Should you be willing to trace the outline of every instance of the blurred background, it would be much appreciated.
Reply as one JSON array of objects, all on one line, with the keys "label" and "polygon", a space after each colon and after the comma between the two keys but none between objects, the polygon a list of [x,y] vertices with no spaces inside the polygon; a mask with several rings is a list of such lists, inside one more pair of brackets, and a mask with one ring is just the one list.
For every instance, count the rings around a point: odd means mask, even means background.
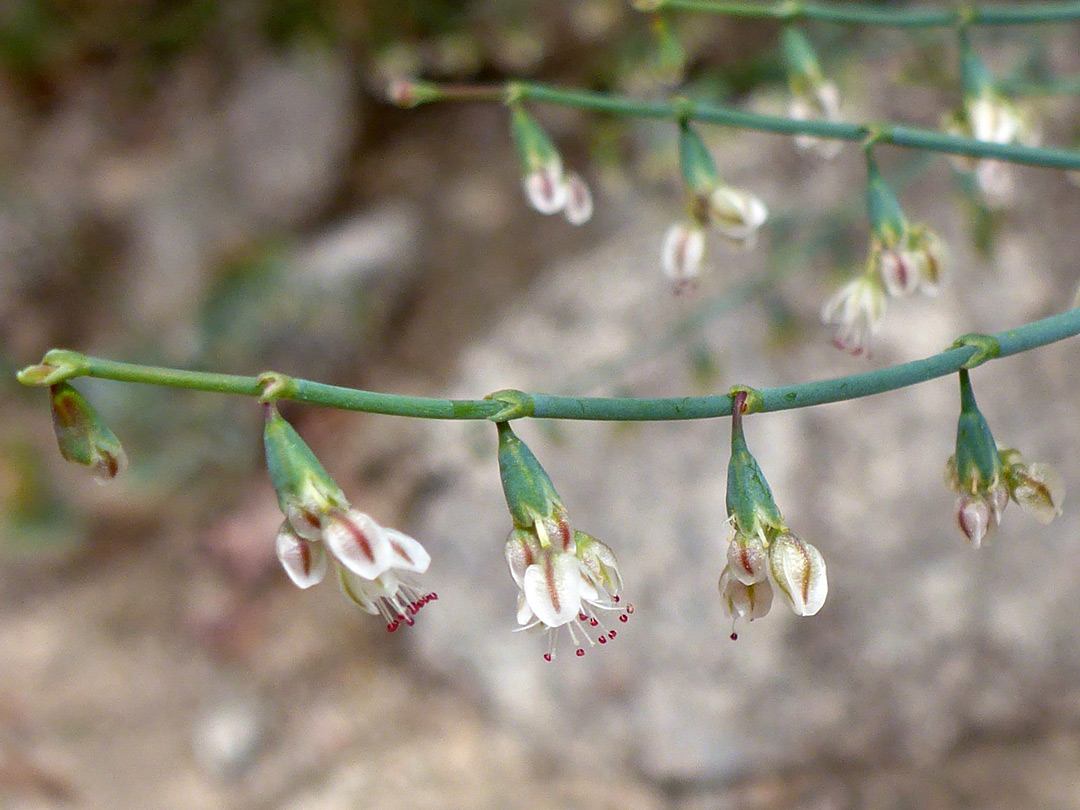
[{"label": "blurred background", "polygon": [[[663,231],[685,213],[671,123],[626,121],[547,107],[533,110],[593,190],[597,215],[581,229],[527,208],[503,108],[482,103],[397,111],[381,101],[387,80],[400,75],[487,82],[519,76],[652,98],[678,91],[782,114],[788,97],[772,24],[683,14],[669,20],[683,59],[658,52],[655,21],[618,1],[256,0],[9,0],[0,7],[0,640],[0,807],[7,808],[519,808],[1080,808],[1080,521],[1074,508],[1045,528],[1012,507],[986,549],[966,549],[941,475],[955,435],[956,382],[945,379],[874,399],[748,419],[747,434],[791,527],[820,548],[829,565],[830,600],[815,619],[795,619],[780,605],[730,643],[716,588],[727,536],[722,501],[728,422],[650,425],[524,424],[519,431],[549,470],[576,524],[615,548],[636,614],[614,645],[545,663],[543,637],[513,633],[516,591],[502,558],[510,522],[498,486],[493,427],[284,408],[356,506],[422,540],[434,558],[424,583],[441,595],[408,631],[389,635],[327,584],[303,593],[291,587],[273,555],[279,513],[262,463],[260,411],[250,400],[96,381],[77,382],[125,444],[132,468],[106,488],[58,456],[43,391],[18,388],[12,374],[56,345],[128,361],[252,374],[271,369],[326,382],[408,394],[476,397],[498,388],[652,396],[800,382],[874,368],[940,351],[962,332],[999,330],[1068,309],[1077,288],[1079,190],[1059,171],[1021,168],[1008,206],[986,207],[941,157],[879,149],[911,220],[928,222],[950,244],[952,280],[940,297],[896,304],[869,361],[837,353],[817,317],[822,301],[864,261],[863,162],[853,146],[828,163],[775,136],[705,128],[724,177],[761,195],[772,214],[753,253],[709,241],[706,279],[694,295],[673,296],[658,267]],[[958,101],[952,34],[808,26],[850,120],[897,120],[933,127]],[[1080,481],[1080,361],[1069,342],[984,366],[972,378],[996,438]],[[1027,88],[1048,144],[1069,146],[1077,139],[1077,99],[1040,90],[1080,72],[1080,24],[978,31],[974,41],[996,74]]]}]

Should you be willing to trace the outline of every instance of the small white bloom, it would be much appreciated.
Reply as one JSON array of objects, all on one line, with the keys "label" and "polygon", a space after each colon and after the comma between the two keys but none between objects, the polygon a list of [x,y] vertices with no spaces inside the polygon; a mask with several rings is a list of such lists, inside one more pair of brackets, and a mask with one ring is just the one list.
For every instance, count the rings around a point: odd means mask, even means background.
[{"label": "small white bloom", "polygon": [[886,296],[879,277],[864,274],[840,288],[823,306],[821,314],[823,322],[834,327],[833,343],[842,350],[854,355],[869,355],[870,337],[879,330],[886,311]]},{"label": "small white bloom", "polygon": [[767,207],[759,198],[748,191],[727,186],[718,186],[708,197],[709,220],[723,236],[747,248],[752,247],[756,240],[757,231],[766,220],[768,215]]},{"label": "small white bloom", "polygon": [[[795,94],[789,106],[789,117],[799,120],[821,120],[836,122],[841,120],[839,93],[835,84],[827,81],[822,81]],[[794,139],[797,148],[816,152],[825,159],[831,159],[837,156],[842,149],[844,142],[833,139],[825,139],[814,136],[799,134]]]},{"label": "small white bloom", "polygon": [[661,261],[664,274],[675,286],[676,292],[696,285],[700,276],[705,244],[704,232],[701,227],[690,223],[677,223],[670,228],[665,236],[661,253]]},{"label": "small white bloom", "polygon": [[742,618],[749,622],[767,615],[770,611],[773,597],[772,587],[768,579],[752,584],[745,584],[735,575],[730,567],[725,567],[721,574],[718,585],[721,596],[721,603],[725,613],[732,622],[731,638],[736,641],[735,623]]}]

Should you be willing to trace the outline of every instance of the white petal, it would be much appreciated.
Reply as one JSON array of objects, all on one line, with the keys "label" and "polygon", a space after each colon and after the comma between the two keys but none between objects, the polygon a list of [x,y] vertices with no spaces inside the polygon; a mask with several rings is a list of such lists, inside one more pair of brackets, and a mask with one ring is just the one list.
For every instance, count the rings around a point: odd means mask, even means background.
[{"label": "white petal", "polygon": [[517,610],[516,616],[518,625],[524,627],[529,625],[533,622],[535,618],[523,591],[518,595]]},{"label": "white petal", "polygon": [[792,534],[783,534],[776,538],[770,550],[770,565],[773,578],[795,613],[800,616],[812,616],[820,610],[827,596],[827,583],[825,563],[819,551],[812,545],[801,540]]},{"label": "white petal", "polygon": [[378,615],[380,611],[374,600],[376,596],[372,589],[376,587],[374,581],[357,576],[343,567],[337,566],[339,584],[343,593],[360,608],[371,615]]},{"label": "white petal", "polygon": [[539,540],[534,534],[522,529],[516,529],[511,532],[504,549],[505,556],[513,579],[519,588],[523,587],[524,574],[528,567],[536,562],[541,552]]},{"label": "white petal", "polygon": [[309,541],[299,536],[287,521],[279,530],[276,540],[276,550],[278,558],[289,577],[298,588],[306,589],[320,582],[324,577],[328,567],[328,559],[322,543]]},{"label": "white petal", "polygon": [[566,204],[568,196],[568,190],[561,173],[561,166],[553,165],[539,168],[527,175],[523,181],[526,194],[532,207],[541,214],[550,215],[562,210]]},{"label": "white petal", "polygon": [[580,588],[581,578],[578,560],[570,553],[547,553],[535,564],[526,569],[523,584],[523,591],[529,606],[539,620],[549,627],[558,627],[574,619],[580,609]]},{"label": "white petal", "polygon": [[430,565],[430,555],[419,542],[410,536],[391,528],[383,528],[384,532],[393,554],[392,568],[419,573],[425,572]]},{"label": "white petal", "polygon": [[324,522],[323,537],[334,556],[347,568],[361,577],[372,580],[389,568],[394,562],[394,553],[383,528],[368,515],[357,510],[351,510],[347,513],[334,513]]},{"label": "white petal", "polygon": [[590,190],[582,177],[574,172],[569,172],[566,179],[566,187],[567,197],[564,210],[564,214],[569,222],[574,225],[582,225],[590,219],[593,213],[593,202]]},{"label": "white petal", "polygon": [[693,282],[700,276],[705,244],[703,229],[687,223],[677,223],[668,230],[664,239],[661,252],[662,269],[665,276],[680,286]]}]

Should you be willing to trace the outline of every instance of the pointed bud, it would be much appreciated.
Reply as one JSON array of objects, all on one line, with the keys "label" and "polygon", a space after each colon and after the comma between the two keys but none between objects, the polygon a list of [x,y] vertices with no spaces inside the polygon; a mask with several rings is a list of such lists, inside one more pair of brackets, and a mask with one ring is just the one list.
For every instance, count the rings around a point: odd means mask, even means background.
[{"label": "pointed bud", "polygon": [[50,386],[51,406],[54,428],[61,454],[65,460],[92,468],[96,479],[101,482],[111,480],[127,467],[127,457],[119,441],[98,413],[73,386],[65,381]]},{"label": "pointed bud", "polygon": [[572,544],[572,535],[568,536],[561,526],[565,519],[565,509],[549,477],[526,444],[517,437],[507,421],[497,423],[499,442],[498,457],[503,490],[515,527],[524,529],[537,530],[537,522],[545,518],[555,521],[551,527],[540,523],[546,533],[554,535],[560,546]]},{"label": "pointed bud", "polygon": [[781,51],[789,76],[789,81],[793,83],[799,82],[816,83],[822,81],[822,73],[818,59],[810,42],[802,31],[795,27],[788,25],[781,31]]},{"label": "pointed bud", "polygon": [[343,493],[296,431],[279,413],[273,403],[265,403],[264,445],[268,470],[277,494],[282,511],[298,534],[309,540],[317,539],[322,521],[331,511],[348,509],[348,503]]},{"label": "pointed bud", "polygon": [[684,121],[680,123],[679,153],[681,170],[688,190],[693,194],[707,196],[720,185],[720,176],[714,161],[701,138],[688,122]]},{"label": "pointed bud", "polygon": [[983,497],[972,495],[962,495],[957,502],[957,521],[961,530],[969,540],[974,548],[979,548],[989,529],[991,517],[991,510],[989,505]]},{"label": "pointed bud", "polygon": [[561,158],[557,149],[542,127],[528,114],[520,104],[512,104],[511,109],[511,133],[519,154],[524,175],[524,185],[527,196],[534,209],[543,214],[552,214],[562,210],[567,202],[568,192]]},{"label": "pointed bud", "polygon": [[728,468],[726,504],[727,513],[737,534],[747,538],[762,534],[769,529],[776,529],[782,526],[782,516],[775,502],[769,485],[756,461],[746,446],[742,423],[741,400],[736,394],[732,417],[731,455]]},{"label": "pointed bud", "polygon": [[1003,469],[996,443],[988,425],[977,405],[967,369],[960,369],[959,376],[961,395],[961,410],[957,427],[956,449],[953,465],[960,492],[983,495],[999,486]]},{"label": "pointed bud", "polygon": [[790,533],[783,533],[774,540],[770,548],[770,566],[772,577],[795,613],[800,616],[811,616],[816,614],[824,604],[828,591],[825,564],[819,550]]},{"label": "pointed bud", "polygon": [[866,199],[868,216],[872,231],[885,249],[895,247],[906,232],[908,227],[898,197],[882,176],[873,157],[870,149],[865,149],[867,173],[867,188]]},{"label": "pointed bud", "polygon": [[695,286],[700,276],[705,243],[703,229],[699,226],[686,223],[677,223],[670,228],[664,238],[661,255],[661,262],[664,275],[674,283],[677,292]]},{"label": "pointed bud", "polygon": [[322,543],[309,541],[297,534],[288,521],[285,521],[279,530],[276,540],[276,550],[278,558],[284,569],[295,585],[302,589],[308,588],[320,582],[324,577],[328,568],[328,558]]}]

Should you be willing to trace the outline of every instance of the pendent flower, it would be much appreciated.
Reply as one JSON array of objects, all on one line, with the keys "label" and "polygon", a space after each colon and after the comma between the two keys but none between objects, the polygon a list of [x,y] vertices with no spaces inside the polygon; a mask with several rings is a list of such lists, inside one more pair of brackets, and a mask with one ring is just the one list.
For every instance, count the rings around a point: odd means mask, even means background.
[{"label": "pendent flower", "polygon": [[593,214],[593,203],[590,189],[582,177],[575,172],[564,170],[561,156],[546,132],[523,108],[520,103],[511,103],[511,132],[519,153],[524,174],[523,185],[527,198],[534,209],[542,214],[548,215],[562,212],[571,224],[580,225],[588,221]]},{"label": "pendent flower", "polygon": [[721,573],[719,584],[723,609],[732,622],[731,638],[736,640],[735,623],[741,619],[752,621],[767,614],[771,608],[774,586],[797,616],[814,616],[823,606],[828,590],[825,562],[817,548],[799,538],[786,526],[762,471],[746,445],[742,422],[748,397],[748,390],[736,389],[733,394],[731,459],[728,466],[727,513],[732,532],[727,549],[727,563]]},{"label": "pendent flower", "polygon": [[264,442],[267,464],[285,519],[276,537],[277,557],[291,580],[300,588],[308,588],[323,580],[332,561],[342,592],[363,610],[373,615],[381,615],[391,633],[403,624],[412,626],[415,614],[438,595],[419,589],[410,575],[424,573],[430,565],[430,556],[418,541],[400,531],[379,525],[371,516],[351,507],[344,495],[294,428],[282,417],[272,403],[265,403]]},{"label": "pendent flower", "polygon": [[[960,43],[961,80],[963,96],[961,108],[945,118],[945,130],[952,134],[998,144],[1018,144],[1034,146],[1040,142],[1041,134],[1030,111],[1007,97],[999,90],[993,78],[970,44],[966,31],[961,31]],[[972,172],[979,188],[989,202],[1007,203],[1014,192],[1014,178],[1012,168],[1003,161],[984,158],[954,157],[953,162],[957,170]]]},{"label": "pendent flower", "polygon": [[724,184],[708,151],[700,137],[684,120],[680,125],[680,164],[688,196],[689,216],[687,220],[673,224],[666,233],[661,250],[661,265],[664,273],[673,283],[677,292],[694,287],[700,275],[704,254],[706,229],[710,226],[730,241],[748,249],[754,245],[758,230],[768,217],[767,208],[758,197],[747,191]]},{"label": "pendent flower", "polygon": [[[816,55],[809,41],[801,31],[789,25],[782,32],[781,48],[787,68],[789,86],[792,96],[788,110],[789,116],[798,120],[819,120],[837,122],[841,120],[839,91],[834,83],[825,79]],[[798,148],[816,152],[825,159],[835,158],[842,149],[842,141],[801,134],[793,140]]]},{"label": "pendent flower", "polygon": [[958,422],[955,454],[946,462],[946,482],[957,494],[957,523],[974,548],[979,547],[991,529],[999,524],[1010,498],[1041,523],[1048,524],[1060,513],[1064,492],[1063,480],[1054,468],[1041,463],[1027,464],[1017,450],[998,446],[986,421],[977,406],[967,369],[961,369],[959,373],[961,394],[961,411]]},{"label": "pendent flower", "polygon": [[567,512],[546,473],[527,446],[516,436],[507,422],[499,422],[499,465],[504,491],[514,526],[503,549],[511,575],[518,588],[517,621],[520,629],[540,627],[546,630],[549,642],[543,658],[549,661],[555,658],[559,631],[565,627],[579,657],[585,654],[584,644],[603,645],[616,638],[618,630],[605,626],[602,616],[606,613],[616,613],[620,622],[627,622],[634,606],[622,604],[622,580],[614,553],[606,544],[571,526]]}]

